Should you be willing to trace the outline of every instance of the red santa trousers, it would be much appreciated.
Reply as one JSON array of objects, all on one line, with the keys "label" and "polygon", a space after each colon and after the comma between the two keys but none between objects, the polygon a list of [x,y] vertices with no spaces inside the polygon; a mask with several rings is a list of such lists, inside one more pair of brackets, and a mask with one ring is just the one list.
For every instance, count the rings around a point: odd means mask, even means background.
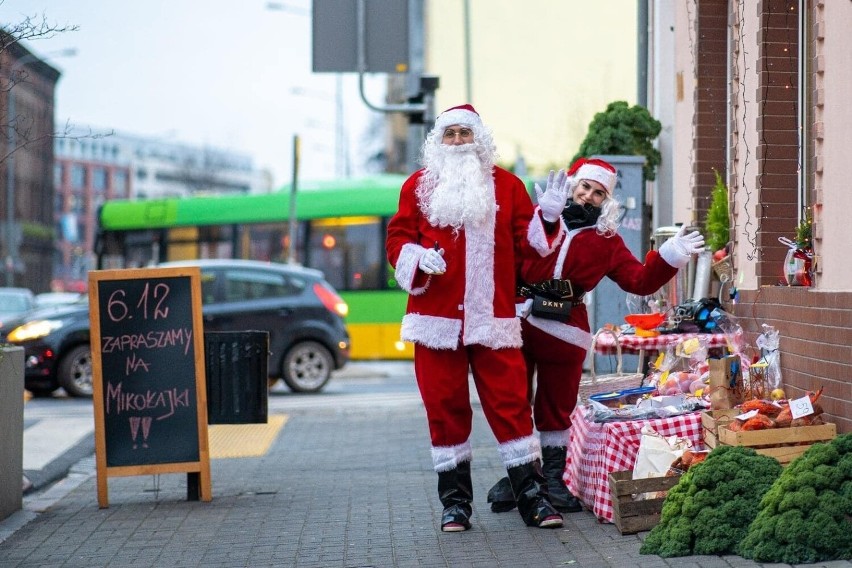
[{"label": "red santa trousers", "polygon": [[536,379],[534,405],[534,418],[536,429],[541,432],[565,431],[571,426],[570,416],[577,403],[579,387],[582,376],[582,367],[587,353],[586,349],[565,342],[529,324],[526,320],[522,320],[523,352],[529,373],[535,369]]},{"label": "red santa trousers", "polygon": [[526,398],[527,384],[525,365],[521,351],[516,348],[494,349],[478,345],[462,346],[454,350],[435,350],[415,343],[415,374],[427,415],[433,447],[458,446],[468,442],[472,427],[472,411],[469,392],[468,371],[470,367],[485,417],[499,445],[533,435],[531,409]]}]

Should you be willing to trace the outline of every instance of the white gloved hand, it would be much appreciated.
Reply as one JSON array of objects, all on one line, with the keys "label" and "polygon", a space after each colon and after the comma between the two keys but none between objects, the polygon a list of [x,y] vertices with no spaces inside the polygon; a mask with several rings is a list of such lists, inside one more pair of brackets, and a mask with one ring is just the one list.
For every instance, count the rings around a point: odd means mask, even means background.
[{"label": "white gloved hand", "polygon": [[443,274],[446,269],[446,261],[443,259],[444,249],[435,250],[430,248],[425,250],[424,254],[420,258],[418,265],[421,270],[427,274]]},{"label": "white gloved hand", "polygon": [[672,244],[676,251],[683,255],[689,256],[700,253],[704,251],[704,238],[699,231],[693,231],[687,235],[685,234],[686,226],[682,225],[680,229],[671,240],[673,241]]},{"label": "white gloved hand", "polygon": [[574,179],[568,177],[564,170],[560,170],[558,174],[551,170],[548,176],[545,192],[541,190],[540,186],[536,183],[534,187],[536,193],[537,201],[545,221],[552,223],[558,220],[566,204]]},{"label": "white gloved hand", "polygon": [[692,255],[704,251],[704,238],[698,231],[694,231],[689,234],[685,234],[686,227],[682,225],[676,234],[672,237],[666,240],[659,249],[659,254],[669,265],[679,269],[685,267],[690,261]]}]

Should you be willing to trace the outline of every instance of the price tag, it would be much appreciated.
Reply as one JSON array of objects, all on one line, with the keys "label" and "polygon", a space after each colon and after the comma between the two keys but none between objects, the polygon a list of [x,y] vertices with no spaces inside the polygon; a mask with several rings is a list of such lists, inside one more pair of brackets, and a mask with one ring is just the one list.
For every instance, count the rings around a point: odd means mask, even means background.
[{"label": "price tag", "polygon": [[807,395],[801,398],[792,400],[789,402],[793,420],[799,418],[813,414],[814,410],[810,399]]},{"label": "price tag", "polygon": [[755,410],[752,410],[735,416],[736,419],[743,421],[745,421],[757,415],[759,411]]}]

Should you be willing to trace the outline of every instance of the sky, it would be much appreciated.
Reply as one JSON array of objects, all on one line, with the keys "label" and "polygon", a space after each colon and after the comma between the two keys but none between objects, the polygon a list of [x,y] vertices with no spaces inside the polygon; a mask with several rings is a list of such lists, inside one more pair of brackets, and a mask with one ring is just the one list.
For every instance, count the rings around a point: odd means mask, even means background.
[{"label": "sky", "polygon": [[[287,0],[272,7],[264,0],[0,0],[0,22],[4,25],[20,22],[28,17],[54,25],[80,28],[23,44],[61,72],[56,92],[56,128],[68,122],[75,126],[87,126],[170,141],[231,150],[252,157],[255,167],[272,171],[274,188],[290,182],[293,170],[293,138],[298,135],[301,143],[300,179],[319,179],[363,172],[364,147],[370,144],[364,133],[369,122],[382,118],[380,114],[369,110],[359,96],[356,74],[312,73],[310,0]],[[383,105],[384,75],[367,76],[366,96],[371,103]],[[75,56],[50,56],[67,49],[76,49]]]}]

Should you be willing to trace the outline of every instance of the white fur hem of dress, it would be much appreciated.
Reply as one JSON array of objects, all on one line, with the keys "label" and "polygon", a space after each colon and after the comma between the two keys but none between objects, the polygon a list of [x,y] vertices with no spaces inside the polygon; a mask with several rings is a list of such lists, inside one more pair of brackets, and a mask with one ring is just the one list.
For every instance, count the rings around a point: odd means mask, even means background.
[{"label": "white fur hem of dress", "polygon": [[[462,321],[457,319],[413,313],[403,316],[401,328],[401,340],[420,344],[433,349],[454,349],[458,348],[462,327]],[[493,349],[510,348],[520,348],[522,345],[520,321],[517,317],[505,318],[492,317],[485,319],[484,325],[471,326],[467,330],[463,341],[465,345],[479,344]]]},{"label": "white fur hem of dress", "polygon": [[593,339],[592,335],[577,327],[556,321],[529,315],[526,321],[531,325],[565,342],[587,350],[591,347]]},{"label": "white fur hem of dress", "polygon": [[536,435],[532,435],[499,444],[498,449],[501,458],[506,468],[514,467],[533,462],[541,458],[541,448],[539,440]]},{"label": "white fur hem of dress", "polygon": [[435,472],[449,471],[456,468],[460,462],[470,462],[472,458],[472,452],[470,442],[468,441],[462,444],[451,446],[440,446],[431,448],[431,453]]}]

